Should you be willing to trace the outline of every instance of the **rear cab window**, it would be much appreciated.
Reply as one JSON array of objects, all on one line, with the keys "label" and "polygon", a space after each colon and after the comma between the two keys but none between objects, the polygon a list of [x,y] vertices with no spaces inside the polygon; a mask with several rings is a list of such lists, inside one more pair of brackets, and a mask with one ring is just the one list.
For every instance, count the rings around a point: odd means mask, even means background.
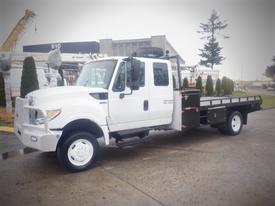
[{"label": "rear cab window", "polygon": [[168,86],[169,84],[168,66],[166,63],[155,63],[157,62],[153,63],[153,67],[154,81],[154,85],[157,86]]}]

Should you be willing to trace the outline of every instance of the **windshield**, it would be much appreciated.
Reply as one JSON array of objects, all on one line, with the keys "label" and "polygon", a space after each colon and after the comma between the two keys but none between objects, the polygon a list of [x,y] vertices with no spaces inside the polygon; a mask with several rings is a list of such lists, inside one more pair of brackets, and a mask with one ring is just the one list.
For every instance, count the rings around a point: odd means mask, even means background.
[{"label": "windshield", "polygon": [[101,88],[108,89],[111,80],[117,61],[118,60],[100,60],[102,61],[97,61],[89,63],[85,65],[84,66],[77,81],[77,85],[80,86],[90,87],[97,88]]}]

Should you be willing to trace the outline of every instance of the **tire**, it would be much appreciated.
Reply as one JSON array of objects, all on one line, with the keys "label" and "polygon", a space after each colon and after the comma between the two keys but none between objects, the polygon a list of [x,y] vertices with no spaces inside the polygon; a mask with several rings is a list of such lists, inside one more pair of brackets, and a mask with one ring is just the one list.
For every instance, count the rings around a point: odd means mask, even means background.
[{"label": "tire", "polygon": [[227,123],[227,131],[229,135],[233,136],[237,135],[241,132],[243,125],[243,118],[241,113],[237,111],[235,111],[231,113],[228,118]]},{"label": "tire", "polygon": [[226,124],[224,124],[218,127],[218,131],[222,134],[227,135],[229,135],[228,129]]},{"label": "tire", "polygon": [[64,167],[68,170],[72,172],[78,172],[86,170],[94,166],[98,158],[99,154],[99,145],[97,140],[92,134],[85,132],[77,132],[72,134],[67,137],[65,137],[64,141],[61,142],[57,149],[57,155],[59,160]]}]

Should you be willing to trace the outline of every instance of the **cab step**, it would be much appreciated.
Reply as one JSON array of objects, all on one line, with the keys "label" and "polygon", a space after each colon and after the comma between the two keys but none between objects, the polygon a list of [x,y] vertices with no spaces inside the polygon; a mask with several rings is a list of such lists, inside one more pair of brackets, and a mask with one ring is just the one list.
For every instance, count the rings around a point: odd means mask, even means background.
[{"label": "cab step", "polygon": [[116,142],[116,146],[120,148],[124,147],[133,146],[141,144],[148,142],[151,138],[147,137],[145,138],[136,138],[126,139],[128,140],[123,139],[122,141]]}]

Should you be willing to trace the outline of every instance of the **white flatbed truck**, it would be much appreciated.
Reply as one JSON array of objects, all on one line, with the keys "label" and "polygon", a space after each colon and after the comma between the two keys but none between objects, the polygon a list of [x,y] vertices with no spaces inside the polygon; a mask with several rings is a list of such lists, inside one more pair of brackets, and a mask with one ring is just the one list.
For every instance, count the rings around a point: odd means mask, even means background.
[{"label": "white flatbed truck", "polygon": [[[111,137],[118,143],[125,138],[137,137],[144,138],[151,130],[158,129],[183,131],[183,129],[198,127],[202,124],[207,124],[218,129],[222,133],[229,135],[236,135],[240,133],[244,124],[247,124],[248,113],[259,110],[262,100],[260,96],[238,97],[201,97],[199,90],[192,89],[188,90],[181,90],[179,60],[177,56],[172,57],[159,55],[152,58],[152,54],[143,51],[134,56],[126,57],[110,57],[92,61],[85,64],[77,81],[77,86],[50,88],[31,92],[24,98],[16,98],[15,121],[15,133],[24,145],[45,152],[56,151],[59,161],[69,170],[75,172],[85,170],[95,165],[100,150],[98,140],[102,137],[105,145],[109,145]],[[177,75],[173,76],[171,59],[175,59],[177,63]]]}]

